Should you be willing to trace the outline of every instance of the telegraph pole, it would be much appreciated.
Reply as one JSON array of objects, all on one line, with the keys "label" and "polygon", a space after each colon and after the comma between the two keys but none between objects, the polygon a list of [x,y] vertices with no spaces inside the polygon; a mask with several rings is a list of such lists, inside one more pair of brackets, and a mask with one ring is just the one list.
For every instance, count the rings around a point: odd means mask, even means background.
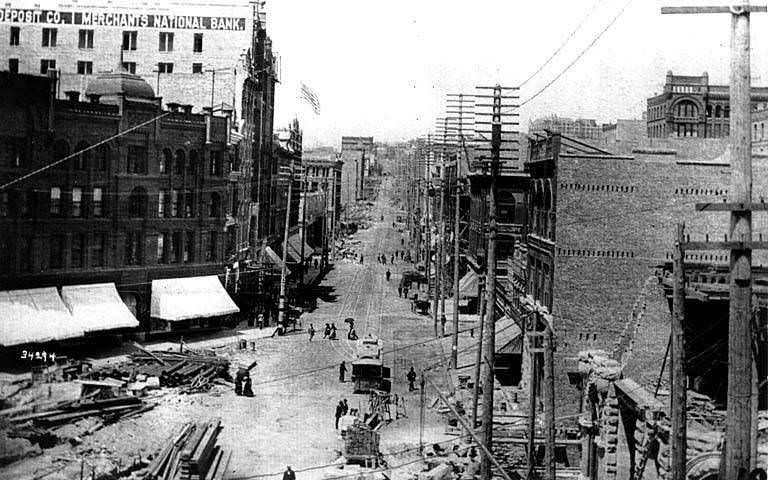
[{"label": "telegraph pole", "polygon": [[[501,129],[501,87],[497,84],[493,89],[493,101],[490,176],[489,201],[489,231],[488,250],[486,264],[486,307],[487,325],[483,337],[483,363],[484,367],[483,396],[483,415],[482,419],[483,433],[483,445],[488,451],[492,451],[493,429],[494,366],[495,344],[496,269],[496,237],[497,233],[496,212],[496,185],[498,173],[500,166]],[[481,465],[481,479],[490,480],[492,475],[490,459],[484,455]]]},{"label": "telegraph pole", "polygon": [[[662,7],[663,14],[731,13],[730,136],[731,166],[731,186],[728,203],[714,205],[697,203],[696,209],[702,211],[731,211],[729,241],[722,242],[717,248],[730,250],[730,280],[727,407],[726,413],[724,479],[737,479],[750,470],[753,452],[751,439],[753,427],[752,393],[753,385],[751,336],[751,297],[752,289],[751,266],[752,249],[765,247],[765,242],[752,242],[752,210],[766,210],[765,204],[752,204],[751,136],[750,131],[751,117],[750,12],[767,12],[766,6],[750,6],[749,0],[743,0],[740,4],[728,7]],[[688,242],[685,248],[713,250],[714,242]]]},{"label": "telegraph pole", "polygon": [[671,478],[685,478],[686,474],[687,425],[686,412],[687,393],[685,343],[684,327],[685,319],[685,291],[684,252],[683,248],[684,240],[684,224],[678,224],[675,246],[674,259],[674,279],[671,353],[670,370],[671,400],[671,451],[670,466]]},{"label": "telegraph pole", "polygon": [[438,267],[440,273],[439,277],[440,289],[439,287],[440,305],[440,336],[445,337],[445,325],[446,321],[445,312],[445,262],[445,237],[446,233],[445,210],[445,187],[446,177],[445,173],[446,169],[447,151],[446,147],[447,119],[444,121],[440,171],[440,186],[439,190],[440,196],[440,228],[440,239]]},{"label": "telegraph pole", "polygon": [[278,324],[284,332],[287,330],[285,314],[286,308],[286,293],[287,271],[287,255],[289,231],[290,212],[291,210],[292,190],[294,171],[294,163],[292,161],[288,170],[288,183],[287,202],[285,223],[283,245],[280,290],[279,294],[278,315]]},{"label": "telegraph pole", "polygon": [[479,321],[476,356],[474,378],[473,398],[472,409],[472,427],[477,428],[478,424],[477,420],[478,416],[478,405],[480,390],[482,381],[482,374],[481,367],[483,363],[483,346],[486,303],[484,284],[480,290]]},{"label": "telegraph pole", "polygon": [[458,176],[458,167],[457,170],[457,176],[455,184],[455,201],[454,224],[454,249],[453,296],[453,325],[454,329],[452,342],[451,359],[451,368],[455,370],[458,366],[458,345],[459,323],[459,274],[460,252],[460,242],[459,237],[460,229],[459,225],[460,221],[460,201],[461,187]]}]

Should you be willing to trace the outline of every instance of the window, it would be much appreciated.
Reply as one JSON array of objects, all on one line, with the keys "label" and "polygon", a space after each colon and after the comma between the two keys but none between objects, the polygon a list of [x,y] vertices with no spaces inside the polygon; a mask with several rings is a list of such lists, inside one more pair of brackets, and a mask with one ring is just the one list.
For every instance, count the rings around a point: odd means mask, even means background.
[{"label": "window", "polygon": [[196,150],[191,150],[189,154],[189,160],[187,164],[187,175],[193,178],[196,174],[198,159],[198,155]]},{"label": "window", "polygon": [[126,51],[129,50],[137,50],[137,39],[138,31],[124,31],[123,33],[122,50]]},{"label": "window", "polygon": [[109,148],[105,145],[101,145],[95,150],[95,154],[94,159],[95,160],[94,169],[98,171],[106,171],[108,167],[109,160],[110,154]]},{"label": "window", "polygon": [[20,27],[11,27],[10,34],[10,45],[13,46],[19,46],[20,44]]},{"label": "window", "polygon": [[173,63],[167,62],[159,62],[158,65],[158,73],[164,73],[168,74],[173,73]]},{"label": "window", "polygon": [[78,48],[83,49],[93,49],[94,30],[83,30],[79,30],[78,43]]},{"label": "window", "polygon": [[183,263],[194,262],[194,238],[195,232],[186,232],[184,245],[183,258]]},{"label": "window", "polygon": [[129,217],[134,218],[142,218],[146,217],[147,194],[145,190],[141,187],[136,187],[131,192],[129,198],[129,210],[128,208]]},{"label": "window", "polygon": [[161,154],[159,161],[159,173],[167,173],[168,169],[172,164],[173,159],[171,151],[168,149],[164,149]]},{"label": "window", "polygon": [[74,187],[72,190],[72,216],[77,218],[81,217],[83,212],[82,205],[82,189],[79,187]]},{"label": "window", "polygon": [[78,61],[77,64],[77,73],[83,75],[89,75],[93,73],[93,62],[91,61]]},{"label": "window", "polygon": [[49,70],[55,70],[56,68],[56,61],[52,59],[42,59],[40,65],[41,65],[40,69],[40,73],[43,75],[47,74]]},{"label": "window", "polygon": [[92,212],[94,217],[101,217],[103,214],[103,189],[100,187],[94,187],[93,191],[92,206]]},{"label": "window", "polygon": [[236,186],[232,188],[231,202],[230,211],[231,215],[236,216],[238,211],[239,201],[239,190],[237,186]]},{"label": "window", "polygon": [[218,151],[210,151],[210,176],[220,176],[222,173],[222,152]]},{"label": "window", "polygon": [[159,52],[169,52],[173,51],[173,44],[174,34],[171,32],[159,32]]},{"label": "window", "polygon": [[0,217],[8,217],[10,212],[9,205],[9,194],[7,190],[2,190],[4,191],[0,191]]},{"label": "window", "polygon": [[193,52],[197,53],[201,53],[203,50],[203,34],[201,33],[196,33],[194,34],[193,45]]},{"label": "window", "polygon": [[105,263],[105,258],[104,258],[106,247],[106,234],[102,233],[96,233],[93,238],[93,242],[91,252],[91,267],[103,267]]},{"label": "window", "polygon": [[163,264],[167,261],[165,248],[166,244],[165,239],[166,236],[165,233],[158,233],[157,240],[157,247],[156,251],[157,263]]},{"label": "window", "polygon": [[42,28],[42,47],[55,47],[57,44],[57,28]]},{"label": "window", "polygon": [[195,216],[193,197],[192,190],[187,190],[185,194],[185,206],[184,213],[186,218],[191,218]]},{"label": "window", "polygon": [[179,201],[180,191],[178,190],[173,190],[171,196],[171,216],[174,217],[178,217],[179,211]]},{"label": "window", "polygon": [[31,217],[33,212],[35,212],[35,192],[33,191],[26,190],[19,192],[18,197],[18,204],[19,212],[22,217]]},{"label": "window", "polygon": [[65,242],[64,235],[55,235],[50,238],[49,259],[49,269],[59,269],[63,268],[64,240]]},{"label": "window", "polygon": [[89,148],[89,144],[82,142],[76,145],[75,151],[84,153],[81,153],[75,157],[75,169],[83,171],[83,170],[87,170],[90,163],[90,149],[84,152],[83,151]]},{"label": "window", "polygon": [[84,265],[84,258],[83,256],[85,244],[85,234],[73,234],[71,240],[71,255],[70,264],[72,268],[82,268]]},{"label": "window", "polygon": [[725,118],[729,118],[730,116],[730,108],[729,106],[725,106],[724,109],[724,116]]},{"label": "window", "polygon": [[192,66],[192,73],[198,74],[202,74],[203,72],[202,63],[193,63]]},{"label": "window", "polygon": [[136,62],[122,62],[122,68],[126,71],[132,74],[136,74]]},{"label": "window", "polygon": [[8,60],[8,71],[11,73],[19,73],[19,59],[13,58],[12,58]]},{"label": "window", "polygon": [[209,206],[209,217],[216,218],[220,217],[221,205],[221,196],[215,192],[211,194]]},{"label": "window", "polygon": [[141,264],[141,246],[142,238],[140,232],[128,232],[126,236],[125,249],[125,265],[137,265]]},{"label": "window", "polygon": [[183,175],[185,170],[185,152],[180,149],[176,151],[174,165],[174,174],[179,175]]},{"label": "window", "polygon": [[183,232],[177,232],[179,231],[173,233],[172,245],[171,246],[172,250],[170,256],[171,262],[176,263],[180,263],[182,258],[182,250]]},{"label": "window", "polygon": [[50,215],[59,215],[61,212],[61,191],[60,187],[51,187],[50,194]]},{"label": "window", "polygon": [[208,248],[206,252],[206,261],[217,261],[218,235],[218,231],[210,231],[209,234]]},{"label": "window", "polygon": [[158,194],[158,218],[164,218],[166,209],[165,204],[167,201],[168,193],[167,195],[167,190],[160,190]]},{"label": "window", "polygon": [[20,238],[19,243],[19,269],[22,271],[27,272],[32,269],[32,255],[33,237],[29,236],[25,236]]},{"label": "window", "polygon": [[127,173],[141,174],[146,173],[146,151],[144,147],[139,145],[130,145],[128,148],[127,169]]}]

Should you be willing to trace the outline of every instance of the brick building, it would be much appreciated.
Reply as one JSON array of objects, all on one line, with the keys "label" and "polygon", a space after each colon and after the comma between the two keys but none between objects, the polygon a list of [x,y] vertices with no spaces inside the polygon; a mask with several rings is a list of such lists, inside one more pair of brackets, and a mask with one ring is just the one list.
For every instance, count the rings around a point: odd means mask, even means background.
[{"label": "brick building", "polygon": [[[202,307],[191,317],[179,318],[180,313],[168,311],[161,300],[172,293],[157,290],[155,283],[172,278],[178,286],[186,285],[185,278],[224,274],[225,263],[235,254],[235,241],[224,232],[235,207],[236,181],[230,175],[237,154],[230,135],[230,116],[215,115],[207,108],[203,114],[192,113],[190,107],[173,106],[172,110],[163,109],[151,86],[138,76],[125,72],[102,74],[93,80],[86,91],[90,100],[82,102],[73,94],[69,100],[54,99],[55,79],[2,72],[0,81],[4,86],[0,108],[6,121],[0,140],[0,184],[16,179],[60,159],[69,159],[0,191],[0,228],[5,233],[0,240],[0,290],[10,290],[101,283],[112,284],[133,315],[141,322],[143,331],[162,330],[181,325],[205,325],[206,317],[219,315]],[[220,298],[229,302],[229,313],[237,311],[219,282]],[[91,146],[97,146],[77,156],[67,157]]]},{"label": "brick building", "polygon": [[554,115],[539,118],[529,122],[529,129],[528,133],[532,135],[536,134],[545,135],[547,131],[555,133],[560,133],[571,137],[583,139],[597,139],[601,138],[602,132],[602,127],[596,123],[595,119],[585,119],[579,118],[575,119]]},{"label": "brick building", "polygon": [[365,184],[365,179],[368,174],[368,170],[373,161],[376,150],[374,143],[373,137],[362,137],[344,136],[342,139],[341,152],[343,164],[342,179],[342,201],[345,205],[364,198]]},{"label": "brick building", "polygon": [[[730,166],[727,156],[687,158],[683,153],[616,156],[561,135],[532,141],[526,166],[531,178],[528,234],[525,247],[527,251],[527,287],[518,287],[517,295],[529,295],[551,313],[558,340],[555,362],[558,417],[580,413],[578,352],[602,350],[622,365],[626,373],[644,386],[652,386],[658,377],[670,328],[670,311],[663,283],[671,264],[676,224],[683,221],[691,239],[722,238],[728,231],[727,213],[695,212],[695,202],[719,202],[728,195]],[[727,276],[722,275],[730,256],[724,251],[687,253],[689,282],[699,290],[688,295],[686,320],[688,369],[691,387],[724,402],[727,349]],[[754,161],[754,192],[768,191],[766,162]],[[768,226],[767,218],[756,215],[754,227],[756,232]],[[763,252],[754,252],[754,264],[765,264],[767,258]],[[755,293],[762,298],[768,291],[756,279]],[[760,267],[755,267],[756,278],[763,277]]]},{"label": "brick building", "polygon": [[[680,76],[668,71],[662,94],[655,95],[647,100],[647,133],[649,137],[698,137],[713,138],[729,136],[730,107],[729,102],[729,87],[722,85],[710,85],[708,73],[704,72],[701,76]],[[768,101],[768,87],[753,87],[751,91],[753,107]]]}]

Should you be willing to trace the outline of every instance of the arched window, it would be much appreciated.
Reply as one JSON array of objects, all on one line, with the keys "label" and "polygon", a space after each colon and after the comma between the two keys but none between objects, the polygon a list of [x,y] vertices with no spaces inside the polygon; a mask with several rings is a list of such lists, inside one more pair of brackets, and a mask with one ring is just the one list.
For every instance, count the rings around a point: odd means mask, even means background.
[{"label": "arched window", "polygon": [[706,116],[708,117],[712,117],[712,113],[713,113],[711,105],[707,105],[706,108]]},{"label": "arched window", "polygon": [[195,176],[198,168],[199,157],[196,150],[191,150],[189,153],[189,160],[187,166],[187,174],[192,177]]},{"label": "arched window", "polygon": [[715,110],[715,117],[718,118],[722,116],[722,108],[720,105],[716,105]]},{"label": "arched window", "polygon": [[134,218],[143,218],[146,216],[147,208],[147,194],[145,189],[141,187],[136,187],[131,192],[129,198],[129,204],[128,209],[129,217]]},{"label": "arched window", "polygon": [[183,175],[185,168],[185,154],[183,150],[180,149],[176,151],[174,165],[174,174],[179,175]]},{"label": "arched window", "polygon": [[687,100],[683,100],[677,104],[676,116],[683,117],[687,118],[698,117],[698,106],[692,102]]},{"label": "arched window", "polygon": [[[64,140],[59,140],[54,143],[52,152],[54,161],[64,158],[69,155],[70,151],[69,144]],[[56,165],[57,168],[64,169],[68,168],[67,162],[61,162]]]},{"label": "arched window", "polygon": [[[91,151],[89,150],[80,154],[75,157],[75,170],[87,170],[89,167],[91,155]],[[76,147],[75,151],[80,152],[88,148],[90,146],[84,142],[80,142]]]},{"label": "arched window", "polygon": [[730,116],[730,108],[729,106],[725,106],[724,109],[724,116],[725,118],[729,118]]},{"label": "arched window", "polygon": [[94,160],[94,170],[99,171],[107,171],[109,163],[110,155],[110,151],[108,145],[101,145],[95,149]]},{"label": "arched window", "polygon": [[220,217],[221,213],[221,196],[215,192],[211,194],[209,206],[209,211],[208,213],[209,217],[216,218]]},{"label": "arched window", "polygon": [[165,148],[161,153],[159,160],[159,173],[163,174],[168,172],[173,164],[173,155],[170,149]]}]

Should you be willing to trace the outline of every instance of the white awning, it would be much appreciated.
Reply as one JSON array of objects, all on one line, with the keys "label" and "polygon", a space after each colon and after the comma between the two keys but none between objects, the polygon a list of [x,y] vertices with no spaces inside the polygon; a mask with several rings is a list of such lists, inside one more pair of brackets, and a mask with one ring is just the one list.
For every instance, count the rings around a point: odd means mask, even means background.
[{"label": "white awning", "polygon": [[231,299],[216,275],[211,276],[165,279],[152,281],[151,317],[169,321],[178,321],[196,318],[205,318],[238,313],[239,309]]},{"label": "white awning", "polygon": [[470,269],[465,276],[460,279],[459,284],[459,297],[478,297],[478,277],[476,273]]},{"label": "white awning", "polygon": [[[290,236],[288,242],[288,249],[289,255],[293,258],[295,262],[299,262],[301,258],[301,253],[302,243],[300,234],[295,234]],[[314,251],[315,250],[304,241],[304,260],[305,260],[311,257]]]},{"label": "white awning", "polygon": [[90,284],[62,287],[62,298],[74,317],[86,332],[138,327],[139,323],[119,296],[114,283],[103,283],[99,284]]},{"label": "white awning", "polygon": [[[272,248],[267,246],[263,251],[264,253],[263,261],[270,263],[275,266],[278,270],[282,269],[283,263],[282,259],[276,253]],[[287,274],[290,275],[290,269],[287,269]]]},{"label": "white awning", "polygon": [[83,336],[84,331],[66,307],[55,287],[50,287],[26,290],[0,291],[0,345],[7,347],[27,343],[41,343],[56,340],[79,337]]}]

